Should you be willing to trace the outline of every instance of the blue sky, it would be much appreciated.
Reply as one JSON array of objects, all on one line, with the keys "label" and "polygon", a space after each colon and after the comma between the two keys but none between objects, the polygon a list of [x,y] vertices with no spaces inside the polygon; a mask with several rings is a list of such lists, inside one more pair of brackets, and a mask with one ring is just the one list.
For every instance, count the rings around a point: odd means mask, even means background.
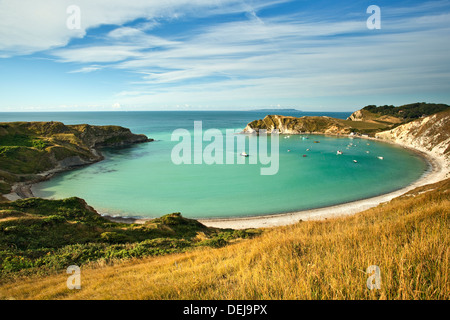
[{"label": "blue sky", "polygon": [[[129,1],[115,0],[83,1],[69,0],[0,0],[0,111],[169,110],[246,110],[256,108],[295,108],[312,111],[353,111],[369,104],[391,104],[398,105],[420,101],[450,103],[450,1],[401,1],[223,0],[139,0]],[[371,4],[381,7],[381,30],[368,30],[366,23],[370,15],[366,11]],[[80,28],[71,30],[66,26],[69,5],[80,7]]]}]

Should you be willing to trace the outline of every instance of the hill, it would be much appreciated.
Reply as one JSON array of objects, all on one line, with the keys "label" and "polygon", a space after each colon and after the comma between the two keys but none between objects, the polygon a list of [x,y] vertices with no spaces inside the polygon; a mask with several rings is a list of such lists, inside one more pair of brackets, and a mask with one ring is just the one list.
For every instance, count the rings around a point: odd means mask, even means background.
[{"label": "hill", "polygon": [[306,116],[298,118],[297,117],[277,115],[268,115],[263,119],[253,121],[247,124],[244,133],[254,133],[262,129],[270,133],[277,129],[280,134],[312,134],[316,133],[321,134],[345,135],[351,133],[364,134],[372,136],[379,132],[394,128],[402,124],[440,112],[450,110],[450,106],[443,104],[416,103],[399,107],[389,106],[376,107],[371,105],[355,112],[346,120],[338,119],[325,116]]},{"label": "hill", "polygon": [[407,146],[431,155],[436,158],[441,158],[444,166],[448,169],[450,161],[450,109],[445,109],[447,110],[403,124],[393,129],[387,131],[376,133],[376,138],[393,142],[399,145]]},{"label": "hill", "polygon": [[[449,215],[450,199],[449,195],[450,179],[442,182],[416,189],[390,202],[353,216],[317,221],[305,221],[289,226],[270,229],[256,238],[243,241],[218,249],[202,248],[178,254],[131,260],[111,266],[105,264],[89,266],[81,269],[82,281],[82,290],[68,290],[66,286],[67,274],[63,271],[49,276],[33,276],[4,283],[0,286],[0,299],[220,299],[429,299],[450,299],[450,289],[448,285],[450,253]],[[381,274],[381,290],[369,290],[366,285],[369,275],[365,270],[372,265],[379,266]]]},{"label": "hill", "polygon": [[379,106],[371,105],[365,107],[353,113],[348,119],[354,121],[365,121],[396,124],[404,123],[431,115],[449,109],[450,105],[442,104],[423,103],[417,103],[409,104],[397,107],[390,105]]},{"label": "hill", "polygon": [[47,274],[62,270],[70,265],[83,266],[94,263],[105,263],[110,264],[116,261],[185,251],[200,246],[221,247],[238,238],[248,238],[260,232],[252,230],[239,230],[209,228],[195,220],[186,219],[177,212],[139,224],[129,224],[112,222],[102,217],[82,199],[72,198],[61,200],[48,200],[37,198],[31,198],[0,204],[0,281],[21,275],[38,274]]},{"label": "hill", "polygon": [[298,118],[297,117],[277,115],[267,115],[264,119],[256,120],[249,123],[247,125],[243,131],[245,133],[257,133],[262,129],[270,133],[277,129],[280,134],[313,134],[317,133],[322,134],[345,135],[349,134],[352,132],[364,134],[373,134],[384,129],[389,128],[389,124],[376,123],[361,121],[357,122],[355,121],[338,119],[324,116],[306,116]]},{"label": "hill", "polygon": [[24,187],[28,183],[34,182],[44,179],[50,174],[77,166],[89,164],[103,159],[100,149],[104,147],[117,147],[151,141],[144,135],[133,134],[129,129],[117,126],[93,126],[85,124],[79,125],[65,125],[60,122],[12,122],[8,123],[0,123],[0,195],[10,193],[15,185],[19,187],[17,191],[24,197],[29,196]]}]

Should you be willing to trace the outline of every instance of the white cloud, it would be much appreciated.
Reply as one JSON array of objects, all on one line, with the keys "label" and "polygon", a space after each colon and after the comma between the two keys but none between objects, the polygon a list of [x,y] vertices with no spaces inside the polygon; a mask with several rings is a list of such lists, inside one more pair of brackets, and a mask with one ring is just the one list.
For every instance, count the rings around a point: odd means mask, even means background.
[{"label": "white cloud", "polygon": [[[76,5],[80,8],[81,16],[81,30],[69,30],[65,24],[69,16],[66,11],[67,7],[74,4],[74,0],[0,0],[0,57],[19,55],[24,55],[53,48],[62,47],[68,44],[71,39],[84,37],[88,29],[107,24],[114,25],[120,25],[139,18],[149,20],[140,27],[149,29],[155,25],[155,19],[162,19],[173,18],[187,12],[193,15],[207,15],[212,13],[219,14],[233,11],[242,6],[242,0],[177,0],[166,1],[156,0],[135,0],[131,1],[117,0],[77,0]],[[255,7],[263,7],[273,4],[262,0],[255,0]]]},{"label": "white cloud", "polygon": [[[450,33],[449,13],[418,15],[420,10],[409,10],[415,15],[392,18],[401,13],[401,8],[383,9],[382,31],[369,31],[361,17],[339,21],[305,19],[304,13],[265,18],[258,13],[259,9],[282,1],[254,1],[252,6],[237,0],[212,1],[208,0],[136,1],[78,1],[82,11],[82,29],[75,34],[65,28],[54,28],[65,23],[65,7],[70,1],[40,1],[52,4],[64,13],[62,19],[47,14],[48,26],[40,27],[37,23],[41,18],[27,22],[16,31],[6,32],[5,25],[18,23],[11,19],[2,20],[2,9],[6,5],[20,16],[17,2],[0,0],[0,54],[26,53],[51,48],[48,52],[60,62],[79,63],[84,65],[71,73],[86,73],[108,68],[135,72],[135,81],[122,91],[117,93],[109,105],[135,106],[140,105],[202,105],[215,104],[230,105],[236,101],[258,104],[275,104],[286,99],[293,101],[314,97],[443,91],[450,91],[449,41],[444,41]],[[152,34],[155,27],[162,28],[161,18],[167,19],[186,14],[201,16],[239,12],[248,14],[239,21],[209,23],[188,31],[163,37]],[[74,37],[83,37],[89,29],[102,24],[114,24],[116,28],[98,37],[95,43],[64,46]],[[122,26],[126,22],[139,18],[149,21]],[[39,1],[26,2],[33,8],[26,15],[31,14]],[[440,8],[443,2],[439,1],[434,5]]]},{"label": "white cloud", "polygon": [[68,72],[70,73],[88,73],[96,71],[101,69],[101,67],[99,66],[90,66],[86,67],[83,67],[79,69]]}]

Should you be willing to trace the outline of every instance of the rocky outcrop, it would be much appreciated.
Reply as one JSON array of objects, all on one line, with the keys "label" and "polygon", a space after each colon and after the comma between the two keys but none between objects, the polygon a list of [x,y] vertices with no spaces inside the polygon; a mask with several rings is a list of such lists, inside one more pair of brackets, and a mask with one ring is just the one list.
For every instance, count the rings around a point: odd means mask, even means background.
[{"label": "rocky outcrop", "polygon": [[345,121],[324,116],[322,117],[307,117],[307,116],[299,118],[287,116],[273,115],[267,115],[264,119],[251,122],[247,125],[243,132],[246,133],[257,133],[261,130],[267,130],[267,133],[271,133],[277,130],[281,134],[293,134],[312,133],[335,134],[348,134],[352,132],[352,128],[344,123]]},{"label": "rocky outcrop", "polygon": [[350,115],[351,116],[347,118],[347,120],[356,121],[363,121],[364,119],[363,111],[362,110],[358,110],[354,112]]},{"label": "rocky outcrop", "polygon": [[119,126],[93,126],[85,124],[81,125],[76,125],[68,126],[69,128],[78,131],[81,139],[85,144],[91,148],[106,147],[117,147],[150,141],[153,139],[148,139],[146,135],[140,134],[133,134],[128,128],[124,128]]},{"label": "rocky outcrop", "polygon": [[450,157],[450,109],[430,116],[407,123],[399,126],[391,130],[377,133],[376,138],[389,141],[403,146],[413,148],[428,154],[436,158],[441,159],[447,170],[449,169]]},{"label": "rocky outcrop", "polygon": [[29,184],[46,179],[54,173],[70,169],[74,167],[93,163],[104,159],[100,148],[107,147],[119,147],[140,143],[154,141],[143,134],[134,134],[127,128],[116,126],[93,126],[85,124],[79,125],[65,125],[60,122],[11,122],[9,123],[0,123],[0,181],[3,185],[2,190],[7,190],[6,185],[12,187],[20,197],[30,197]]},{"label": "rocky outcrop", "polygon": [[363,109],[355,111],[351,116],[346,119],[350,121],[361,122],[366,122],[383,124],[387,126],[391,126],[399,124],[400,124],[404,121],[400,118],[392,116],[373,113],[364,109]]}]

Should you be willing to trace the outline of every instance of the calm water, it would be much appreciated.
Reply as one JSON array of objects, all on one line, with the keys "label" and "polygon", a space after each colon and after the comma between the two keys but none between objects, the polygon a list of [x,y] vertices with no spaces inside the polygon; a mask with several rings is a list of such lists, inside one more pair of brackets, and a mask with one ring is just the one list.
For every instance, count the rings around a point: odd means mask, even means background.
[{"label": "calm water", "polygon": [[[104,150],[106,160],[92,165],[58,175],[49,181],[38,184],[33,190],[37,196],[49,198],[61,198],[76,196],[83,198],[100,212],[115,215],[142,217],[156,217],[173,212],[181,212],[184,216],[194,218],[248,216],[286,212],[327,206],[383,194],[403,187],[418,179],[427,168],[427,164],[413,153],[399,147],[383,143],[359,139],[313,136],[303,140],[301,136],[292,136],[288,139],[280,136],[279,172],[275,175],[269,176],[260,175],[260,168],[268,165],[248,164],[249,158],[245,159],[247,163],[242,165],[174,165],[171,160],[171,150],[178,142],[170,140],[173,130],[183,128],[192,132],[194,121],[202,121],[204,130],[211,128],[224,129],[243,129],[248,122],[265,117],[266,112],[90,112],[68,113],[0,113],[0,121],[61,121],[67,124],[89,123],[95,125],[113,124],[128,127],[135,133],[142,133],[158,141],[125,148]],[[293,116],[316,115],[325,115],[338,118],[346,118],[350,113],[284,113]],[[223,150],[237,154],[244,150]],[[336,156],[336,150],[342,150],[344,154]],[[203,148],[210,143],[204,142]],[[383,161],[377,158],[383,156]]]}]

